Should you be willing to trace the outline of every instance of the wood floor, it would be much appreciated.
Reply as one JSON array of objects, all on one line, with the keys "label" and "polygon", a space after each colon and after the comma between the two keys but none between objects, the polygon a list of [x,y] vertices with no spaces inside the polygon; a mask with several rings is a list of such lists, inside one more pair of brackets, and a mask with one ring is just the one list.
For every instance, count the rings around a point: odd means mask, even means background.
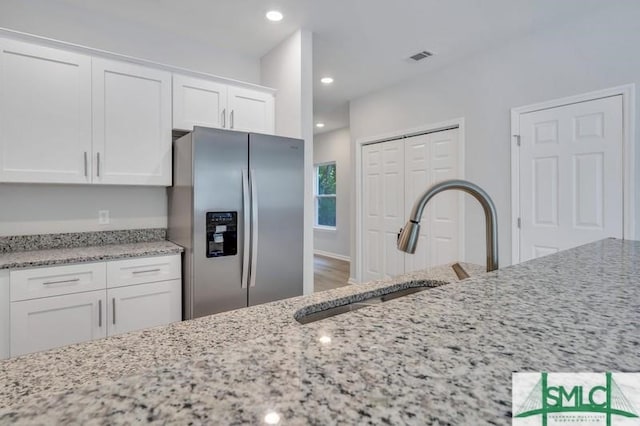
[{"label": "wood floor", "polygon": [[314,291],[317,292],[342,287],[348,285],[350,263],[348,262],[318,255],[314,255]]}]

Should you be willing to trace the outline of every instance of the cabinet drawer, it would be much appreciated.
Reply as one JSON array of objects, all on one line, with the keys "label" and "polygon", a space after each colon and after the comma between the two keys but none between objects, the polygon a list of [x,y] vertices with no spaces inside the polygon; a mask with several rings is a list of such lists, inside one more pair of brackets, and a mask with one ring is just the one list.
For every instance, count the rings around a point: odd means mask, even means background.
[{"label": "cabinet drawer", "polygon": [[79,264],[21,270],[10,271],[11,302],[75,293],[97,290],[106,289],[106,268],[104,263],[89,263],[85,264]]},{"label": "cabinet drawer", "polygon": [[163,256],[131,259],[107,262],[107,287],[110,288],[177,279],[181,278],[181,255],[171,255],[169,256]]}]

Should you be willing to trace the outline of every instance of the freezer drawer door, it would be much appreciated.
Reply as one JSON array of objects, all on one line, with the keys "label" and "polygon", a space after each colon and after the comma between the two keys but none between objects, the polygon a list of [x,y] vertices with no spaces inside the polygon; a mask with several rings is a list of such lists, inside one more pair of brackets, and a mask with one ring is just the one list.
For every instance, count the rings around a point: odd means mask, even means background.
[{"label": "freezer drawer door", "polygon": [[249,134],[249,160],[252,200],[252,251],[251,272],[249,291],[249,306],[301,295],[303,291],[303,228],[304,174],[304,148],[302,140],[293,139],[257,134]]},{"label": "freezer drawer door", "polygon": [[[244,229],[243,225],[244,209],[249,209],[249,200],[243,196],[243,171],[248,170],[248,134],[244,133],[196,127],[193,135],[193,193],[194,203],[192,272],[191,279],[185,281],[185,297],[189,298],[192,312],[185,312],[185,318],[194,318],[247,306],[247,290],[243,284]],[[236,221],[237,228],[232,231],[228,223],[217,223],[225,214]],[[227,246],[227,238],[235,238],[233,250],[221,249]],[[224,250],[225,255],[216,255]]]}]

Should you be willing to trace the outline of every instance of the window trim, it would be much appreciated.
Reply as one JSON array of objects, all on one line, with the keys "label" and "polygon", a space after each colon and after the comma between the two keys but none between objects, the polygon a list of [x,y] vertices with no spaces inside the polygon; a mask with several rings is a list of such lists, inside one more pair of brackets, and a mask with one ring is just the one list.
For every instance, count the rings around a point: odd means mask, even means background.
[{"label": "window trim", "polygon": [[[314,226],[313,224],[314,229],[324,231],[331,231],[329,232],[337,231],[337,161],[328,161],[314,164]],[[319,183],[318,181],[319,175],[318,173],[319,167],[333,165],[336,167],[336,193],[332,194],[319,194]],[[334,198],[336,201],[336,225],[332,226],[322,225],[318,224],[318,209],[319,205],[318,201],[322,198]]]}]

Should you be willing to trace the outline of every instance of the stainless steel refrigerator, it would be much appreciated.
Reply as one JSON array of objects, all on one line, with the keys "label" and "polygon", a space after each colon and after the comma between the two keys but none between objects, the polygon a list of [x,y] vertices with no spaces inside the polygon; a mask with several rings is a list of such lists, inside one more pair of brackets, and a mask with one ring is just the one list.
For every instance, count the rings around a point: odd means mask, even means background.
[{"label": "stainless steel refrigerator", "polygon": [[250,133],[195,127],[193,131],[175,141],[173,153],[173,187],[169,188],[169,218],[168,239],[185,248],[183,260],[183,318],[188,319],[300,295],[303,290],[303,249],[304,149],[302,140]]}]

